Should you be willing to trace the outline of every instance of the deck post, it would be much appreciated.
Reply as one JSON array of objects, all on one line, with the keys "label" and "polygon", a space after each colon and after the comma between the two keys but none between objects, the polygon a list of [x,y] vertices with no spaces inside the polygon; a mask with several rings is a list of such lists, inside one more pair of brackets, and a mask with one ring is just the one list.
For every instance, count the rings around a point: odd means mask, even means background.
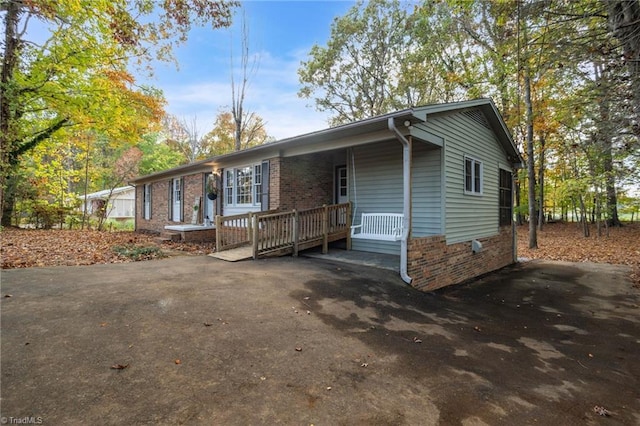
[{"label": "deck post", "polygon": [[216,234],[215,232],[216,238],[216,252],[219,252],[220,250],[222,239],[222,216],[220,215],[215,215],[215,222]]},{"label": "deck post", "polygon": [[346,241],[347,250],[351,250],[352,248],[351,234],[352,218],[352,203],[348,201],[347,205],[346,210],[347,208],[346,217],[346,228],[347,232]]},{"label": "deck post", "polygon": [[298,211],[294,209],[293,211],[294,215],[293,220],[294,218],[293,229],[293,256],[296,257],[298,256],[299,246],[299,240],[300,234],[299,225],[299,213]]},{"label": "deck post", "polygon": [[247,225],[253,228],[253,232],[249,231],[251,238],[250,240],[252,244],[253,250],[253,258],[255,261],[258,257],[258,250],[259,246],[258,242],[259,238],[259,232],[257,232],[258,226],[258,216],[250,214],[248,221],[251,222],[251,225]]},{"label": "deck post", "polygon": [[253,214],[252,212],[248,212],[247,227],[247,239],[250,241],[252,241],[252,237],[253,233],[252,234],[253,218]]},{"label": "deck post", "polygon": [[323,237],[322,254],[327,254],[328,252],[328,232],[329,226],[328,222],[329,220],[328,207],[325,203],[323,206],[323,223],[322,227]]}]

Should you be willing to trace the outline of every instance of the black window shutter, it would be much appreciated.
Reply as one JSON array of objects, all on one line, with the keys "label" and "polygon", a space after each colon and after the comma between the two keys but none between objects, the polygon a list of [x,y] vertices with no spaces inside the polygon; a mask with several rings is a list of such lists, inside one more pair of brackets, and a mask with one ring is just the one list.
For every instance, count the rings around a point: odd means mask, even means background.
[{"label": "black window shutter", "polygon": [[270,164],[268,160],[262,162],[261,169],[262,176],[261,183],[262,187],[261,202],[261,210],[265,211],[269,210],[269,188],[270,184],[269,177],[269,164]]}]

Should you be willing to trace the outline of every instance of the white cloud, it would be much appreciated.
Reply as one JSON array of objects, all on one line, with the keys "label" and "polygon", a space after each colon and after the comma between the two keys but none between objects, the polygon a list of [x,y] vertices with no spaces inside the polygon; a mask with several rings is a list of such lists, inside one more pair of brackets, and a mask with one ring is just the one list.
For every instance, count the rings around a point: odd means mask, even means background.
[{"label": "white cloud", "polygon": [[[265,120],[267,133],[277,139],[281,139],[327,128],[328,114],[317,112],[313,107],[306,107],[313,101],[299,98],[297,94],[299,87],[297,72],[300,62],[300,50],[288,60],[277,58],[266,52],[261,52],[259,66],[256,72],[249,77],[245,102],[245,110],[255,112]],[[211,75],[203,81],[182,83],[174,81],[170,84],[163,87],[168,102],[167,111],[172,114],[183,117],[197,117],[201,133],[209,131],[216,115],[222,110],[229,110],[231,103],[231,90],[230,77],[221,74]]]}]

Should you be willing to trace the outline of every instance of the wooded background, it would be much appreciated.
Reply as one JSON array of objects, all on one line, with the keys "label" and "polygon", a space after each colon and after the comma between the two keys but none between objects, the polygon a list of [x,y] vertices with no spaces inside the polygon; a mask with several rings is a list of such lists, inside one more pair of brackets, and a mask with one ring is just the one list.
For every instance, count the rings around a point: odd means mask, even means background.
[{"label": "wooded background", "polygon": [[[318,110],[330,112],[332,126],[418,105],[490,97],[495,101],[528,164],[516,176],[515,218],[519,224],[529,220],[529,247],[537,246],[536,229],[549,220],[580,220],[587,235],[590,221],[601,227],[621,225],[621,220],[635,220],[640,210],[640,4],[639,0],[523,1],[453,0],[410,3],[384,0],[361,2],[333,22],[327,44],[314,46],[299,67],[300,96],[311,100]],[[142,70],[152,57],[171,61],[171,51],[187,38],[191,25],[210,25],[212,30],[229,25],[239,3],[184,0],[163,3],[163,8],[152,1],[101,0],[60,2],[48,0],[0,0],[5,24],[2,51],[1,143],[3,225],[14,224],[39,209],[56,209],[66,215],[78,203],[78,194],[118,186],[135,174],[147,174],[203,158],[272,140],[261,118],[242,107],[206,119],[214,123],[210,133],[200,136],[194,119],[167,116],[163,111],[164,100],[160,89],[137,86],[130,69]],[[40,45],[24,38],[31,18],[49,24],[50,38]],[[229,84],[237,107],[239,89],[244,93],[245,75]]]}]

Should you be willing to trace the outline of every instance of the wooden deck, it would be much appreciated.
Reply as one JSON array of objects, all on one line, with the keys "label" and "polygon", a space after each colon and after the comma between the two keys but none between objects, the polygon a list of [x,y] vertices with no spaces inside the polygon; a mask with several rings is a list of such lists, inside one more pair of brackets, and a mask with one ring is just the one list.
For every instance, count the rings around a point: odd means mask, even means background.
[{"label": "wooden deck", "polygon": [[318,246],[322,246],[323,253],[328,252],[328,243],[336,240],[345,239],[350,250],[351,206],[349,202],[344,204],[328,205],[311,209],[282,212],[265,212],[228,216],[216,216],[216,250],[219,255],[213,256],[225,260],[223,253],[228,250],[243,248],[234,254],[228,253],[229,259],[241,256],[256,258],[273,255],[283,255],[290,254],[297,256],[299,251]]}]

